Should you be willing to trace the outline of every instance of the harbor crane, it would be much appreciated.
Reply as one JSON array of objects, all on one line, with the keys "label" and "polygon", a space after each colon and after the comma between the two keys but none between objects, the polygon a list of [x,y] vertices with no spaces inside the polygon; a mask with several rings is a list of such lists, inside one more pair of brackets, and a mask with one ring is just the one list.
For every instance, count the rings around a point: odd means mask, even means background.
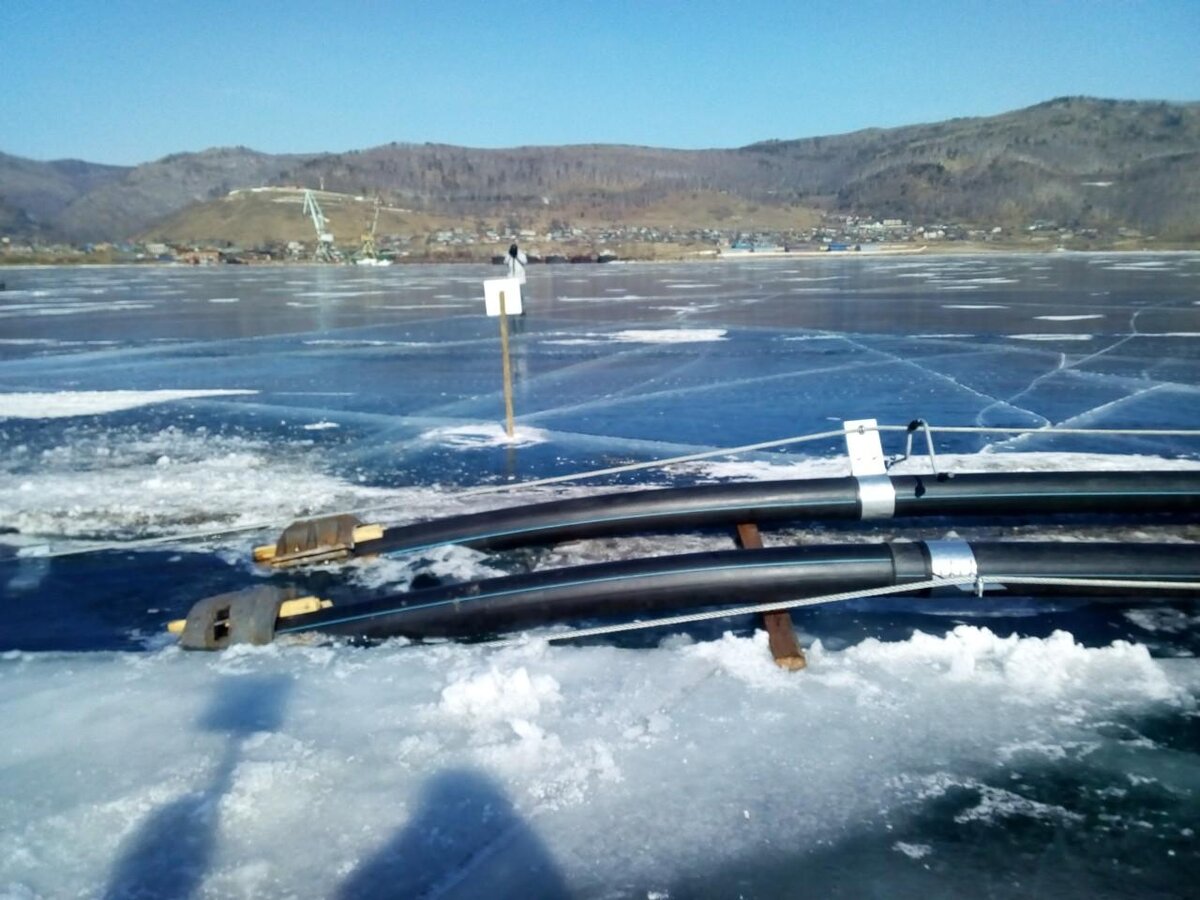
[{"label": "harbor crane", "polygon": [[355,261],[357,265],[376,266],[386,266],[391,264],[391,260],[382,258],[378,254],[378,250],[375,238],[378,223],[381,204],[380,198],[376,196],[374,204],[374,215],[369,230],[362,234],[362,243],[358,256]]},{"label": "harbor crane", "polygon": [[334,236],[328,229],[328,221],[324,215],[313,191],[305,189],[302,212],[311,217],[316,234],[317,241],[313,259],[323,262],[335,262]]}]

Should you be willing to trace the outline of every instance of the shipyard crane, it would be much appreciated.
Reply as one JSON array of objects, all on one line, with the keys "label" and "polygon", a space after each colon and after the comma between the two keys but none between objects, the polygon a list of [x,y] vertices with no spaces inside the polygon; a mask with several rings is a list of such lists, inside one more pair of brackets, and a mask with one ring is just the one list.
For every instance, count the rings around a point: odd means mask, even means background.
[{"label": "shipyard crane", "polygon": [[334,262],[335,254],[333,245],[334,239],[333,234],[328,230],[328,222],[321,209],[313,191],[305,189],[302,212],[311,217],[316,234],[317,240],[314,256],[315,260],[325,262]]},{"label": "shipyard crane", "polygon": [[378,266],[386,266],[391,264],[391,260],[379,257],[375,238],[379,217],[381,203],[377,195],[374,204],[374,216],[370,226],[369,231],[365,231],[362,236],[362,243],[358,257],[355,261],[357,265]]},{"label": "shipyard crane", "polygon": [[369,231],[365,232],[362,237],[362,241],[361,256],[368,258],[377,258],[377,251],[375,241],[375,234],[378,221],[380,205],[379,198],[377,197],[374,204],[374,216]]}]

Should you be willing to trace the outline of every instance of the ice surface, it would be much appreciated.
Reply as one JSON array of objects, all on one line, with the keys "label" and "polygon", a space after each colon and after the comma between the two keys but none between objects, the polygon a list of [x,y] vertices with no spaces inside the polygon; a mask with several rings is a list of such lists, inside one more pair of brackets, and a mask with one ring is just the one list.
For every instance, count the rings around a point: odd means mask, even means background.
[{"label": "ice surface", "polygon": [[[1055,256],[874,258],[531,268],[528,314],[511,322],[518,440],[505,437],[497,327],[482,315],[482,282],[491,267],[10,269],[0,307],[0,485],[0,598],[6,603],[0,660],[0,894],[15,896],[383,897],[1184,896],[1194,888],[1197,755],[1194,726],[1200,682],[1195,610],[1180,604],[1009,609],[985,619],[963,607],[856,606],[794,615],[811,667],[798,675],[777,670],[748,619],[600,644],[549,645],[535,632],[512,646],[288,643],[209,656],[178,652],[161,629],[197,599],[264,579],[247,561],[250,548],[297,516],[361,508],[387,524],[635,486],[846,474],[838,440],[498,495],[462,491],[838,428],[847,417],[960,425],[1195,428],[1200,379],[1200,256]],[[457,547],[271,578],[341,601],[427,580],[456,581],[595,561],[728,548],[728,535],[710,533],[576,542],[551,549],[491,556]],[[1034,435],[940,436],[938,466],[956,471],[1197,468],[1196,439]],[[854,528],[813,525],[766,533],[767,542],[992,537],[996,524],[886,523]],[[1015,539],[1196,540],[1195,523],[1013,523]],[[46,559],[35,547],[241,527],[214,542]],[[896,473],[928,471],[922,455],[896,464]],[[37,419],[10,412],[28,394]],[[884,435],[885,454],[900,453],[901,436]]]},{"label": "ice surface", "polygon": [[0,393],[0,418],[45,419],[102,414],[138,408],[146,405],[198,398],[242,395],[257,393],[252,390],[200,390],[196,390],[104,391],[64,391],[52,393]]},{"label": "ice surface", "polygon": [[493,423],[475,424],[434,429],[421,435],[422,440],[458,448],[479,448],[501,446],[526,446],[544,442],[548,439],[546,433],[540,429],[527,427],[514,428],[513,436],[509,436],[503,426]]},{"label": "ice surface", "polygon": [[620,342],[639,343],[685,343],[708,342],[722,340],[725,336],[725,329],[670,329],[634,330],[617,331],[613,336],[613,340]]},{"label": "ice surface", "polygon": [[[17,727],[6,737],[6,802],[0,809],[0,858],[9,892],[68,895],[190,885],[198,896],[336,896],[385,876],[387,895],[537,895],[538,885],[553,884],[584,896],[693,896],[702,882],[719,895],[737,883],[754,896],[787,894],[795,886],[890,883],[896,854],[971,866],[971,855],[1003,839],[1017,855],[1061,840],[1128,841],[1134,836],[1105,838],[1104,817],[1125,821],[1130,803],[1099,791],[1134,774],[1162,792],[1186,790],[1186,772],[1157,764],[1154,749],[1111,737],[1113,721],[1185,710],[1198,686],[1194,665],[1151,659],[1135,646],[1081,648],[1065,635],[1042,639],[1001,638],[981,628],[889,644],[869,641],[841,652],[815,648],[810,673],[790,676],[769,663],[763,635],[641,650],[548,647],[536,641],[501,650],[457,646],[350,648],[273,647],[208,657],[165,650],[149,654],[96,654],[71,659],[12,653],[0,662],[0,712]],[[1187,852],[1188,840],[1162,818],[1137,835],[1170,869],[1167,848]],[[1125,868],[1108,864],[1075,875],[1079,891],[1104,890],[1103,876],[1134,884]],[[87,741],[61,742],[62,728],[86,731]],[[1022,743],[1048,752],[997,754]],[[786,846],[784,871],[766,861]]]}]

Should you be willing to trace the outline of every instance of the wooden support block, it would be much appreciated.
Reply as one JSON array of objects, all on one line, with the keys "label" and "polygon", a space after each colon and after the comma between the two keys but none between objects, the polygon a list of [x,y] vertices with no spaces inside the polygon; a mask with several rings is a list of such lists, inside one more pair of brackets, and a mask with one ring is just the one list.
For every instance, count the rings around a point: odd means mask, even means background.
[{"label": "wooden support block", "polygon": [[[763,623],[768,635],[770,650],[777,665],[790,671],[795,671],[805,668],[807,664],[803,650],[799,646],[789,612],[785,611],[763,612]],[[750,550],[763,548],[763,544],[759,530],[754,523],[741,523],[737,526],[737,543],[740,548]]]}]

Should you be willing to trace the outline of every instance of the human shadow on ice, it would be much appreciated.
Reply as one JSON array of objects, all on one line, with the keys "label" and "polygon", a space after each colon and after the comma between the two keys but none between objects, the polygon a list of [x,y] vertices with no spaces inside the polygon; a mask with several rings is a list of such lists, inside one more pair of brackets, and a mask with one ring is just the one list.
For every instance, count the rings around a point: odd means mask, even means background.
[{"label": "human shadow on ice", "polygon": [[385,900],[436,896],[442,900],[483,896],[537,898],[563,898],[571,896],[560,871],[536,832],[517,812],[501,787],[482,773],[467,769],[448,769],[433,776],[425,783],[416,813],[394,835],[348,877],[338,893],[339,900]]},{"label": "human shadow on ice", "polygon": [[150,813],[123,844],[103,896],[107,900],[130,900],[134,898],[186,898],[196,893],[211,865],[219,823],[219,805],[223,796],[229,791],[245,740],[256,732],[278,730],[291,681],[287,677],[254,675],[225,678],[216,683],[219,691],[198,723],[199,730],[228,735],[221,757],[207,783]]}]

